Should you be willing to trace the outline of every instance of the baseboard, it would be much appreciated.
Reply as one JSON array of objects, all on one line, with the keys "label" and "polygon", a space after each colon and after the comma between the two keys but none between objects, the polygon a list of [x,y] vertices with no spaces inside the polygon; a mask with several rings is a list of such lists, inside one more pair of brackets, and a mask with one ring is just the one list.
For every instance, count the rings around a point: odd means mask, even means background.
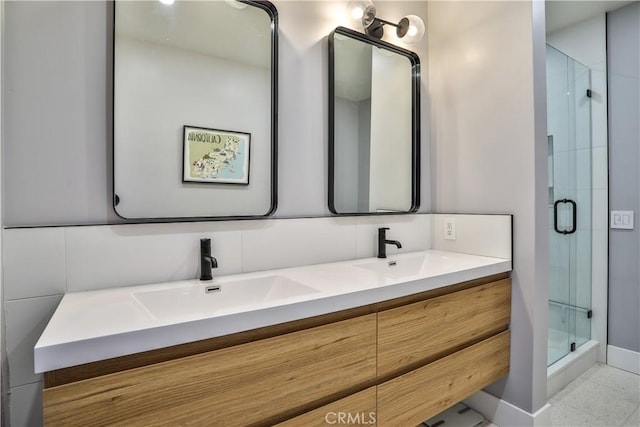
[{"label": "baseboard", "polygon": [[500,427],[547,427],[551,425],[551,406],[547,403],[539,410],[532,414],[484,391],[479,391],[463,401],[466,405],[479,412],[488,420]]},{"label": "baseboard", "polygon": [[640,353],[611,345],[607,345],[607,364],[611,366],[631,372],[640,375]]}]

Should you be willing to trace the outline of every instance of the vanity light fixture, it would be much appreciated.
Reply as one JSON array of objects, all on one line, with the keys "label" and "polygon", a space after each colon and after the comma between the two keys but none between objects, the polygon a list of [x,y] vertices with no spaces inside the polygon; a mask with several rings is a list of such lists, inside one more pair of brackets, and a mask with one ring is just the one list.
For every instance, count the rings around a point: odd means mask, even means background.
[{"label": "vanity light fixture", "polygon": [[396,28],[396,36],[405,42],[410,44],[419,41],[423,36],[425,32],[425,25],[423,20],[419,17],[415,15],[409,15],[402,18],[397,24],[380,18],[376,17],[376,8],[371,0],[358,0],[347,3],[347,9],[348,15],[355,24],[362,27],[367,35],[380,39],[384,33],[384,25],[390,25]]},{"label": "vanity light fixture", "polygon": [[357,0],[347,3],[347,12],[349,17],[354,25],[363,27],[364,28],[368,27],[374,21],[376,13],[376,9],[371,0]]}]

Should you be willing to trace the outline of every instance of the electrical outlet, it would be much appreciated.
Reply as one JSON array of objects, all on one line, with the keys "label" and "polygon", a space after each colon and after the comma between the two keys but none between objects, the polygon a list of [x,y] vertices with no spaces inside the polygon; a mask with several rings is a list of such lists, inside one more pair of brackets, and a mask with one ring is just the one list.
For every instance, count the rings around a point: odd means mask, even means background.
[{"label": "electrical outlet", "polygon": [[456,229],[455,218],[449,217],[451,218],[445,218],[444,223],[444,239],[447,240],[456,240]]}]

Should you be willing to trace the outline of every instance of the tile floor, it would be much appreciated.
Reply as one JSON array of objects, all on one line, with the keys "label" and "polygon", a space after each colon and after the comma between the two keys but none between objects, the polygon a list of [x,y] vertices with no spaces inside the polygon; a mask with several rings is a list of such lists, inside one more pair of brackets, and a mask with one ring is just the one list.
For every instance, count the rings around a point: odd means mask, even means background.
[{"label": "tile floor", "polygon": [[552,427],[640,427],[640,376],[629,372],[601,364],[597,364],[548,400],[551,405]]}]

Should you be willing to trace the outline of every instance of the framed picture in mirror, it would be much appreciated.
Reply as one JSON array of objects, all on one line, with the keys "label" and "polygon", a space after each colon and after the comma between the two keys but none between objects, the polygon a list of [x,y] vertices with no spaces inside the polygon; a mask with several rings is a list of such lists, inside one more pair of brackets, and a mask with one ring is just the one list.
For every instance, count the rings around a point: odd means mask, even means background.
[{"label": "framed picture in mirror", "polygon": [[250,146],[251,135],[247,133],[204,128],[184,125],[183,130],[183,182],[194,182],[220,184],[249,184]]}]

